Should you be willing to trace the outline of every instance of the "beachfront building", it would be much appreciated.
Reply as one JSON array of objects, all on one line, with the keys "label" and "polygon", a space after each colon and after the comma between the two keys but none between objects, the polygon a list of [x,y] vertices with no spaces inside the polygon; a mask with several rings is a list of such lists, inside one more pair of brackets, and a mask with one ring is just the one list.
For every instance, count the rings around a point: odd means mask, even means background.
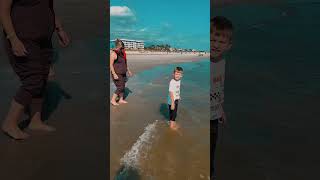
[{"label": "beachfront building", "polygon": [[[144,49],[144,41],[137,40],[125,39],[120,39],[124,44],[126,49],[133,49],[140,50]],[[114,44],[115,40],[111,40],[110,43],[110,47],[113,48],[114,46]]]}]

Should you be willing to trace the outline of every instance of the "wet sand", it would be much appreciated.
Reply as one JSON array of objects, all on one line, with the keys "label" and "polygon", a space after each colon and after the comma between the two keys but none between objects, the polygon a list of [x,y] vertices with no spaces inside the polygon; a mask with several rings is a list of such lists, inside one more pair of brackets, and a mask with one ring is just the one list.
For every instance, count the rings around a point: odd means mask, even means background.
[{"label": "wet sand", "polygon": [[[21,180],[68,180],[72,179],[85,180],[89,179],[106,180],[108,176],[108,164],[109,154],[108,141],[109,137],[108,130],[109,122],[107,121],[108,113],[106,110],[106,100],[108,87],[105,83],[106,78],[105,73],[105,40],[106,26],[104,2],[78,1],[68,0],[66,1],[55,1],[56,11],[58,15],[64,23],[65,28],[72,36],[73,41],[70,47],[65,49],[57,48],[58,55],[55,57],[56,81],[48,83],[48,92],[45,107],[45,114],[48,123],[56,127],[57,131],[53,133],[31,132],[31,138],[24,142],[15,142],[0,133],[0,179]],[[12,70],[4,53],[1,41],[0,66],[0,90],[1,94],[0,109],[0,124],[6,115],[12,97],[19,86],[19,82]]]},{"label": "wet sand", "polygon": [[[48,83],[48,92],[44,108],[44,112],[48,123],[56,127],[58,132],[50,133],[46,133],[30,132],[32,137],[24,142],[15,142],[0,134],[0,156],[1,160],[0,165],[1,172],[0,179],[9,179],[16,180],[21,179],[32,180],[45,179],[49,180],[64,179],[106,179],[107,175],[107,163],[108,155],[107,151],[108,133],[108,121],[106,121],[107,113],[105,106],[106,91],[107,87],[104,83],[104,74],[103,63],[99,62],[103,57],[86,51],[86,46],[81,47],[81,41],[74,41],[74,45],[67,49],[61,51],[59,61],[55,64],[56,74],[56,80]],[[7,112],[11,98],[18,87],[18,81],[8,64],[6,59],[1,56],[1,69],[0,74],[1,89],[0,116],[2,122]],[[81,50],[81,55],[74,55]]]},{"label": "wet sand", "polygon": [[[122,177],[145,180],[152,179],[158,180],[163,179],[207,179],[209,168],[209,137],[209,121],[200,125],[189,120],[191,116],[186,107],[182,103],[179,109],[180,126],[185,127],[181,129],[182,137],[178,133],[170,131],[166,124],[167,117],[166,113],[167,109],[166,98],[166,94],[167,84],[162,82],[164,77],[156,77],[156,80],[152,82],[150,86],[142,87],[128,94],[128,98],[129,104],[118,107],[110,106],[110,141],[111,147],[110,158],[110,179],[113,179]],[[139,73],[146,70],[150,70],[155,67],[188,62],[196,62],[206,57],[183,55],[128,55],[128,61],[130,67],[134,73]],[[121,176],[121,171],[123,167],[123,157],[127,163],[133,163],[135,167],[128,172],[129,176]],[[202,119],[209,120],[209,115],[204,108]],[[154,125],[155,129],[150,131],[143,128]],[[139,136],[143,136],[142,140],[138,140]],[[132,153],[125,157],[128,152]],[[129,83],[128,88],[132,88]],[[165,95],[162,98],[163,91]]]}]

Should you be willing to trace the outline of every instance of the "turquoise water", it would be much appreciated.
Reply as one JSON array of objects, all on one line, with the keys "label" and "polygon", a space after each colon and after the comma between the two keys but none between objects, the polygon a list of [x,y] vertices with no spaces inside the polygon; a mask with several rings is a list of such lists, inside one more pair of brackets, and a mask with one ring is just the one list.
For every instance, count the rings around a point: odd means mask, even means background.
[{"label": "turquoise water", "polygon": [[[127,141],[122,138],[121,143],[115,140],[111,147],[111,154],[115,157],[121,157],[125,164],[116,174],[115,179],[134,179],[138,177],[142,180],[157,179],[199,179],[200,176],[206,178],[209,176],[209,113],[209,106],[210,72],[209,59],[205,59],[195,62],[183,63],[158,66],[138,73],[128,81],[127,86],[130,90],[127,100],[129,101],[128,106],[123,106],[123,109],[117,108],[112,112],[117,113],[126,111],[126,107],[131,110],[127,110],[128,114],[118,114],[120,118],[116,119],[114,125],[111,125],[111,137],[115,139],[120,136],[130,137]],[[168,121],[168,109],[167,100],[169,84],[173,71],[176,66],[180,66],[184,69],[184,73],[181,83],[181,98],[176,121],[180,128],[177,132],[170,130],[165,122]],[[114,89],[113,84],[111,84],[112,92]],[[111,166],[117,167],[118,163]]]},{"label": "turquoise water", "polygon": [[[142,96],[149,101],[154,101],[154,103],[162,103],[162,99],[166,99],[168,94],[169,83],[171,79],[174,68],[178,66],[182,67],[184,71],[183,77],[181,81],[181,107],[187,109],[193,117],[197,117],[197,121],[208,121],[209,119],[204,116],[208,115],[209,109],[209,93],[210,87],[209,78],[210,78],[209,74],[210,72],[209,59],[205,59],[197,62],[192,62],[176,64],[164,65],[158,66],[148,70],[143,71],[137,74],[133,77],[128,80],[127,87],[132,91],[132,95]],[[113,89],[110,90],[113,92],[115,87],[112,84]]]}]

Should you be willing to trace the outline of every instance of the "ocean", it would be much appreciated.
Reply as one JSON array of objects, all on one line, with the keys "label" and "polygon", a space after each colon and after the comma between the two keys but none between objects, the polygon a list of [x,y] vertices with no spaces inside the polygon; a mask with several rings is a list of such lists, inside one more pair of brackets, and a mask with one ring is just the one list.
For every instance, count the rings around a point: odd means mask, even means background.
[{"label": "ocean", "polygon": [[[192,62],[157,66],[151,69],[145,70],[140,72],[128,80],[127,86],[130,90],[127,100],[131,103],[120,107],[111,107],[111,165],[111,179],[156,179],[208,179],[209,175],[209,118],[210,110],[209,106],[210,72],[209,59],[205,59],[196,62]],[[168,108],[167,101],[169,81],[171,80],[173,69],[177,66],[184,68],[184,74],[181,84],[181,100],[179,106],[177,121],[180,127],[178,132],[170,130],[167,124],[168,118]],[[111,83],[111,92],[113,92],[114,85]]]}]

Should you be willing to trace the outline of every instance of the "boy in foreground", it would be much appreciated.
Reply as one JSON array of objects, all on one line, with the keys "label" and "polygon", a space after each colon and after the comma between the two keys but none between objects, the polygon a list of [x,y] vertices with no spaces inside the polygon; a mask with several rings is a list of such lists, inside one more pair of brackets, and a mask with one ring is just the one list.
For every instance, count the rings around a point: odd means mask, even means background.
[{"label": "boy in foreground", "polygon": [[168,104],[169,108],[170,126],[171,129],[176,130],[178,129],[175,120],[177,116],[178,104],[179,104],[180,96],[180,90],[181,80],[183,73],[183,69],[180,67],[176,67],[174,70],[173,75],[173,79],[170,81],[169,88]]},{"label": "boy in foreground", "polygon": [[211,83],[210,98],[211,109],[210,128],[210,151],[211,155],[210,162],[210,173],[211,179],[215,179],[215,168],[214,166],[215,152],[218,135],[218,127],[219,123],[225,124],[226,120],[226,117],[223,106],[224,100],[224,89],[225,71],[225,67],[226,61],[223,56],[227,52],[229,51],[232,45],[232,40],[233,26],[231,22],[227,18],[219,16],[213,17],[210,22],[210,42],[211,50],[210,65],[211,75],[210,79]]}]

